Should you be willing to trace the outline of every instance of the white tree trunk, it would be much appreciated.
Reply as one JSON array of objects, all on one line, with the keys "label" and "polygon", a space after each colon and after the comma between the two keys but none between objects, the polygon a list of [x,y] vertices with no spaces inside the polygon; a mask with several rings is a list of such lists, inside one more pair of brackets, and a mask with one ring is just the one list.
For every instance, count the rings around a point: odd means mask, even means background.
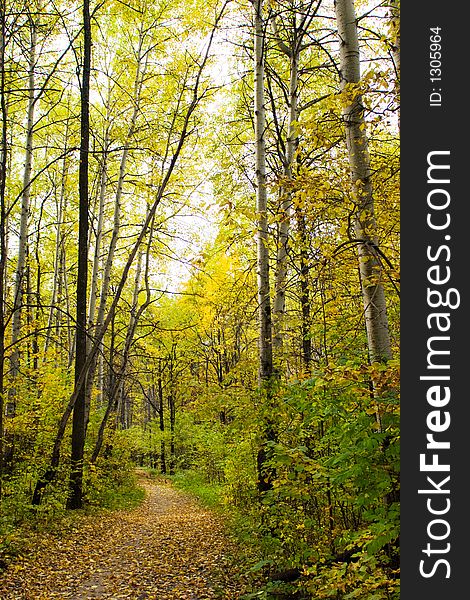
[{"label": "white tree trunk", "polygon": [[264,100],[264,53],[265,35],[263,17],[263,0],[254,0],[254,13],[255,32],[254,36],[255,72],[255,95],[254,99],[256,163],[256,206],[258,222],[257,227],[257,265],[258,287],[259,321],[259,355],[260,365],[259,376],[261,381],[269,380],[273,372],[272,351],[272,322],[270,292],[268,234],[267,201],[266,172],[266,153],[265,140],[266,124]]},{"label": "white tree trunk", "polygon": [[54,262],[53,289],[50,304],[46,337],[43,354],[43,361],[46,361],[49,348],[52,338],[54,319],[58,328],[60,325],[60,318],[56,311],[58,301],[60,302],[60,298],[62,282],[62,229],[66,206],[65,192],[67,176],[67,153],[69,125],[69,120],[67,120],[65,132],[64,153],[62,164],[62,169],[59,200],[56,199],[56,213],[57,217],[56,232],[56,238]]},{"label": "white tree trunk", "polygon": [[[371,180],[369,151],[362,102],[362,97],[358,94],[343,111],[353,193],[356,200],[356,211],[354,223],[354,231],[358,246],[359,267],[369,352],[371,362],[380,362],[389,360],[392,356],[385,297],[382,281],[383,272],[375,250],[377,243],[373,192]],[[341,87],[343,91],[348,84],[357,84],[360,80],[360,60],[356,18],[353,0],[336,0],[335,4],[340,48]]]},{"label": "white tree trunk", "polygon": [[[286,290],[288,263],[288,250],[290,231],[290,223],[292,211],[292,195],[288,190],[281,188],[281,220],[279,226],[279,243],[277,253],[275,285],[275,295],[273,308],[274,318],[274,336],[273,345],[280,351],[283,345],[283,329],[286,306]],[[289,101],[288,132],[286,143],[286,153],[284,161],[284,175],[287,179],[291,179],[293,174],[292,169],[295,153],[298,143],[298,138],[295,126],[299,118],[298,105],[298,81],[299,49],[292,48],[290,58],[290,74],[288,103]]]},{"label": "white tree trunk", "polygon": [[7,404],[7,414],[13,416],[16,411],[16,388],[15,381],[19,373],[20,363],[20,353],[18,345],[21,329],[21,321],[26,265],[26,257],[28,237],[28,223],[30,207],[30,196],[33,155],[34,118],[35,108],[35,78],[36,56],[36,40],[37,36],[35,23],[30,19],[30,50],[28,60],[28,102],[26,136],[22,199],[21,206],[20,229],[17,264],[15,274],[14,303],[13,308],[11,345],[13,350],[10,357],[11,375],[13,384],[9,391],[9,400]]},{"label": "white tree trunk", "polygon": [[107,177],[107,153],[109,138],[108,140],[108,129],[105,136],[104,147],[100,176],[98,212],[97,220],[94,252],[89,301],[88,318],[90,332],[94,324],[98,294],[98,289],[99,271],[101,259],[101,249],[103,233],[103,226],[105,202]]}]

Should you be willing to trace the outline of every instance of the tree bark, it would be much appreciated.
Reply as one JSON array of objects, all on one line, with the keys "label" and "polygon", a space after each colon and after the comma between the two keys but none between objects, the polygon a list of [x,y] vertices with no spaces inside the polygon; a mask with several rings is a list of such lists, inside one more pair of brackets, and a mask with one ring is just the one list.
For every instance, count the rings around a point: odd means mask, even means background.
[{"label": "tree bark", "polygon": [[163,386],[162,377],[163,373],[162,362],[161,358],[159,359],[158,376],[157,384],[158,386],[159,410],[159,428],[161,433],[160,452],[160,470],[162,474],[167,474],[166,455],[166,446],[164,436],[165,429],[164,408],[164,401]]},{"label": "tree bark", "polygon": [[79,379],[85,365],[87,357],[87,291],[88,269],[88,170],[90,125],[89,120],[89,109],[92,35],[89,0],[83,0],[83,72],[81,84],[81,131],[79,181],[79,228],[78,251],[77,299],[76,322],[75,379],[75,386],[79,388],[73,409],[70,487],[70,494],[67,504],[68,509],[77,509],[83,507],[83,462],[86,431],[86,385],[79,386]]},{"label": "tree bark", "polygon": [[395,67],[398,86],[399,88],[400,80],[401,65],[400,62],[401,38],[400,33],[400,0],[389,0],[389,16],[391,35],[391,48]]},{"label": "tree bark", "polygon": [[168,385],[169,389],[168,400],[169,417],[170,441],[169,472],[170,475],[174,475],[176,466],[175,428],[176,420],[176,379],[175,375],[176,357],[177,357],[176,350],[177,348],[176,343],[173,343],[171,351],[168,357]]},{"label": "tree bark", "polygon": [[[289,60],[289,82],[284,92],[287,102],[287,132],[286,141],[280,156],[283,164],[283,176],[288,182],[293,180],[295,157],[299,142],[298,123],[301,112],[299,105],[299,83],[301,54],[308,47],[303,44],[310,24],[320,4],[311,0],[300,4],[292,3],[287,13],[287,24],[276,15],[271,18],[274,40],[279,50]],[[277,253],[275,283],[275,295],[273,305],[273,321],[274,329],[273,346],[276,362],[276,355],[282,356],[284,337],[286,306],[286,294],[292,214],[292,194],[288,186],[282,185],[280,191],[281,204],[280,209],[279,240]],[[305,218],[300,208],[295,209],[301,246],[300,255],[300,275],[302,323],[302,358],[305,372],[309,373],[311,356],[310,323],[310,307],[308,281],[308,262],[307,239],[305,227]],[[286,30],[286,36],[281,36],[280,25]]]},{"label": "tree bark", "polygon": [[61,295],[63,282],[62,263],[62,254],[63,242],[62,235],[63,221],[66,209],[66,194],[65,194],[67,175],[67,154],[69,131],[69,119],[67,119],[65,127],[64,154],[62,162],[62,166],[59,198],[56,197],[56,211],[57,219],[54,264],[53,287],[48,318],[46,337],[44,345],[43,360],[46,361],[48,352],[53,336],[54,321],[55,322],[56,336],[56,341],[58,338],[61,319],[57,310],[57,305],[61,305],[62,300]]},{"label": "tree bark", "polygon": [[34,119],[35,107],[35,79],[36,57],[36,44],[37,38],[36,25],[31,14],[29,18],[30,34],[30,46],[28,60],[28,100],[25,155],[23,178],[23,183],[20,224],[20,230],[17,263],[15,273],[14,299],[12,323],[12,336],[11,341],[12,351],[10,357],[10,366],[12,385],[9,391],[6,412],[9,417],[14,417],[16,413],[16,397],[17,393],[16,382],[19,373],[20,363],[20,351],[18,347],[18,341],[20,337],[26,266],[26,255],[28,239],[28,223],[30,207],[31,185],[31,179],[33,156]]},{"label": "tree bark", "polygon": [[[275,288],[275,294],[273,306],[274,324],[274,331],[273,345],[278,354],[282,352],[284,333],[284,320],[286,308],[286,292],[288,257],[288,251],[290,231],[290,224],[292,209],[292,194],[283,187],[281,191],[281,220],[279,226],[279,240],[276,263]],[[284,165],[284,175],[287,179],[291,179],[293,174],[293,165],[295,153],[298,143],[298,137],[296,131],[296,124],[299,118],[298,103],[298,86],[300,46],[297,39],[296,21],[294,13],[293,40],[290,48],[280,44],[282,50],[289,59],[288,119],[288,126],[285,155],[283,159]]]},{"label": "tree bark", "polygon": [[107,176],[107,156],[109,141],[109,131],[107,126],[104,140],[102,160],[100,170],[99,198],[94,251],[92,272],[90,290],[88,316],[90,330],[94,325],[96,310],[96,303],[98,295],[98,280],[100,265],[101,248],[103,235],[103,226]]},{"label": "tree bark", "polygon": [[5,76],[6,14],[4,0],[1,0],[0,7],[0,104],[2,120],[0,155],[0,501],[2,497],[3,492],[4,426],[4,386],[5,364],[5,280],[7,256],[6,245],[6,199],[5,195],[6,189],[7,157],[8,151],[7,138],[8,140],[7,111]]},{"label": "tree bark", "polygon": [[174,475],[175,473],[175,426],[176,408],[174,390],[173,391],[171,380],[170,382],[171,390],[168,399],[169,414],[170,426],[170,444],[169,471],[170,475]]},{"label": "tree bark", "polygon": [[[343,110],[352,187],[356,203],[356,212],[354,222],[354,232],[358,245],[359,266],[370,362],[387,362],[392,356],[384,289],[382,283],[382,269],[375,250],[377,246],[377,233],[367,136],[361,95],[354,95],[354,98]],[[353,0],[336,0],[335,4],[338,33],[340,40],[340,56],[341,88],[346,91],[348,85],[360,83],[360,59],[356,19]]]},{"label": "tree bark", "polygon": [[306,375],[311,375],[312,350],[311,329],[311,310],[310,293],[309,270],[309,251],[308,253],[309,242],[305,217],[302,211],[298,209],[297,214],[297,227],[299,236],[300,248],[300,263],[299,267],[300,291],[302,348],[301,353],[303,369]]},{"label": "tree bark", "polygon": [[[255,77],[254,106],[256,177],[257,243],[257,272],[259,323],[259,384],[266,401],[265,411],[269,413],[272,396],[272,381],[274,373],[273,364],[272,319],[270,291],[267,200],[266,153],[265,136],[266,132],[265,101],[265,25],[263,17],[263,0],[254,0],[254,73]],[[275,436],[270,416],[264,418],[263,435],[257,457],[258,491],[263,493],[270,489],[272,484],[272,471],[267,468],[268,454],[268,443],[274,440]]]},{"label": "tree bark", "polygon": [[263,0],[254,0],[254,18],[255,90],[254,104],[255,124],[256,180],[257,240],[257,267],[258,289],[259,323],[259,375],[260,383],[269,381],[273,373],[272,332],[272,321],[270,291],[268,233],[266,162],[266,147],[265,138],[266,128],[264,82],[265,74],[265,38],[263,13]]},{"label": "tree bark", "polygon": [[[102,242],[107,173],[107,155],[109,140],[109,128],[107,125],[105,135],[102,161],[100,175],[98,212],[96,228],[96,234],[92,272],[89,298],[88,319],[88,328],[89,334],[87,342],[89,352],[93,335],[93,329],[95,324],[96,306],[98,291],[98,287],[99,271],[101,259],[101,246]],[[90,408],[93,385],[94,374],[97,364],[102,359],[102,350],[101,350],[90,368],[87,380],[86,391],[86,419],[88,420]],[[98,376],[98,387],[101,398],[102,392],[102,377]],[[99,400],[97,404],[102,404]],[[100,375],[102,369],[99,369]]]},{"label": "tree bark", "polygon": [[398,126],[400,129],[400,89],[401,67],[400,57],[401,53],[400,17],[400,0],[390,0],[389,9],[389,19],[391,39],[391,51],[393,59],[396,77],[395,84],[395,91],[398,104]]}]

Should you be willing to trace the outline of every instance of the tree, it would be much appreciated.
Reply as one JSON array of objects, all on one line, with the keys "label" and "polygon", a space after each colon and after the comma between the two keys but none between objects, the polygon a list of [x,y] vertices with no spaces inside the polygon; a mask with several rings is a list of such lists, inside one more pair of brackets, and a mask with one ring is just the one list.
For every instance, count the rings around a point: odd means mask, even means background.
[{"label": "tree", "polygon": [[[299,105],[302,69],[308,72],[308,67],[301,65],[301,55],[313,45],[308,39],[309,29],[321,3],[310,1],[305,3],[289,2],[283,11],[279,5],[279,14],[274,13],[270,20],[273,32],[274,42],[284,59],[288,60],[288,81],[284,82],[282,77],[276,74],[270,76],[281,87],[285,99],[287,115],[283,118],[278,113],[277,103],[271,90],[271,101],[277,140],[277,146],[282,166],[281,179],[283,183],[279,186],[280,208],[279,237],[276,260],[275,293],[273,306],[274,324],[274,346],[278,353],[282,353],[284,320],[286,309],[286,301],[291,223],[294,211],[300,240],[299,280],[301,289],[300,298],[302,314],[302,358],[306,373],[310,371],[311,354],[309,285],[308,280],[307,236],[305,216],[298,206],[294,210],[293,203],[292,184],[295,178],[297,151],[299,143],[299,119],[304,108]],[[282,138],[282,120],[286,122],[285,142]],[[281,26],[284,32],[281,36]]]},{"label": "tree", "polygon": [[258,221],[257,232],[257,242],[258,256],[257,261],[258,283],[259,337],[259,357],[260,365],[259,369],[260,384],[267,385],[273,374],[271,302],[270,295],[269,262],[268,229],[267,184],[266,177],[266,152],[265,141],[266,129],[265,106],[265,66],[265,23],[263,15],[263,0],[254,0],[254,70],[255,78],[254,101],[255,144],[256,162],[256,208]]},{"label": "tree", "polygon": [[[21,316],[23,309],[23,298],[25,286],[26,260],[26,255],[28,243],[28,224],[30,208],[31,182],[33,155],[34,115],[36,102],[35,93],[36,80],[35,76],[36,62],[37,25],[34,17],[29,11],[28,22],[30,34],[30,41],[28,61],[28,100],[26,134],[23,180],[23,188],[21,196],[21,213],[18,254],[15,275],[14,302],[12,324],[12,351],[10,356],[11,374],[14,382],[19,373],[20,353],[18,345],[21,328]],[[14,383],[9,391],[9,400],[7,408],[7,415],[14,416],[16,411],[16,391]]]},{"label": "tree", "polygon": [[[299,105],[299,91],[300,61],[301,53],[310,46],[304,41],[319,4],[311,1],[298,6],[294,1],[287,8],[287,14],[281,17],[274,14],[270,20],[273,30],[274,42],[288,62],[288,81],[285,85],[285,91],[287,114],[286,138],[284,143],[277,144],[281,151],[282,175],[285,182],[279,189],[280,206],[279,240],[278,244],[276,262],[275,294],[273,310],[275,327],[274,344],[279,351],[282,349],[283,335],[282,331],[284,315],[286,308],[286,285],[287,281],[289,240],[292,216],[292,194],[289,188],[294,176],[296,150],[299,142],[299,119],[301,112]],[[280,117],[276,113],[275,99],[272,98],[273,116],[276,122],[278,139],[281,137]],[[284,26],[286,33],[286,41],[280,36],[280,22]],[[279,85],[284,86],[282,79],[277,78]],[[304,344],[309,342],[306,334]]]},{"label": "tree", "polygon": [[89,0],[83,0],[83,53],[82,74],[80,92],[81,98],[80,139],[79,196],[79,228],[78,251],[78,268],[76,294],[77,303],[76,308],[75,365],[75,385],[77,389],[77,395],[73,409],[70,496],[68,502],[68,508],[74,509],[81,508],[83,504],[83,463],[86,432],[86,384],[80,385],[80,377],[84,369],[87,358],[87,293],[88,271],[88,219],[89,199],[88,195],[90,119],[89,114],[92,35],[90,8]]},{"label": "tree", "polygon": [[4,450],[4,395],[5,341],[5,277],[7,257],[6,240],[6,215],[7,211],[6,202],[7,144],[7,114],[5,74],[6,66],[5,62],[6,30],[6,2],[2,0],[0,7],[0,96],[2,121],[0,157],[0,502],[2,497]]},{"label": "tree", "polygon": [[400,0],[390,0],[389,12],[391,35],[391,48],[396,72],[396,76],[399,87],[400,77],[400,50],[401,46],[400,41]]},{"label": "tree", "polygon": [[383,280],[383,271],[377,242],[376,225],[367,134],[361,95],[358,86],[360,79],[360,59],[355,10],[353,0],[336,0],[335,6],[340,44],[340,57],[341,87],[347,99],[347,103],[343,111],[352,186],[356,207],[354,218],[354,232],[358,249],[359,268],[370,359],[371,362],[381,362],[389,360],[392,356]]},{"label": "tree", "polygon": [[130,310],[130,317],[126,335],[123,353],[119,370],[112,380],[112,384],[108,393],[108,404],[99,428],[96,441],[95,446],[90,459],[90,463],[95,463],[97,459],[103,443],[104,435],[104,431],[110,415],[113,409],[117,411],[119,394],[122,390],[123,381],[128,367],[129,356],[136,331],[140,319],[142,315],[150,305],[152,301],[149,278],[150,258],[150,252],[154,230],[154,219],[149,227],[149,238],[145,255],[145,270],[144,274],[145,296],[145,301],[139,304],[139,296],[141,283],[142,269],[143,251],[140,252],[137,263],[135,278],[133,298]]}]

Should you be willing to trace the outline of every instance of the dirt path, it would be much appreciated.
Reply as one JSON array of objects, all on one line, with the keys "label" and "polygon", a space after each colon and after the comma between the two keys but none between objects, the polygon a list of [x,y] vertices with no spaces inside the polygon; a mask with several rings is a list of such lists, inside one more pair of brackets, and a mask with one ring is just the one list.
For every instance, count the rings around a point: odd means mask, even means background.
[{"label": "dirt path", "polygon": [[60,536],[40,535],[33,556],[14,562],[0,577],[0,599],[5,600],[84,600],[91,599],[174,600],[235,599],[241,596],[229,558],[231,545],[224,533],[221,521],[212,513],[200,507],[196,502],[167,484],[143,482],[147,495],[143,504],[135,510],[106,513],[102,518],[86,516],[79,520],[79,526]]}]

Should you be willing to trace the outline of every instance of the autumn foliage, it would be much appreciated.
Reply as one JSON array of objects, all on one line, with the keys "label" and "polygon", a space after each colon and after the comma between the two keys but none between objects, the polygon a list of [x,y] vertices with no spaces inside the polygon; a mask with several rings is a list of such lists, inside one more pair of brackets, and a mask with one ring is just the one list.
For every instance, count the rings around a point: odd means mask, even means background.
[{"label": "autumn foliage", "polygon": [[[121,585],[109,575],[114,568],[129,593],[135,579],[149,598],[310,598],[329,600],[398,600],[399,584],[399,82],[396,46],[397,11],[361,2],[292,0],[244,2],[91,2],[89,27],[82,27],[86,6],[72,2],[2,0],[0,30],[1,137],[0,142],[0,566],[6,569],[0,593],[22,588],[26,598],[65,598],[72,593],[105,597]],[[165,479],[148,484],[145,502],[132,475],[136,469]],[[123,510],[119,500],[128,493],[137,497],[133,511],[99,513],[104,507]],[[202,499],[205,509],[176,492],[169,482]],[[169,557],[165,563],[155,557],[163,546]],[[84,93],[88,57],[90,95]]]}]

